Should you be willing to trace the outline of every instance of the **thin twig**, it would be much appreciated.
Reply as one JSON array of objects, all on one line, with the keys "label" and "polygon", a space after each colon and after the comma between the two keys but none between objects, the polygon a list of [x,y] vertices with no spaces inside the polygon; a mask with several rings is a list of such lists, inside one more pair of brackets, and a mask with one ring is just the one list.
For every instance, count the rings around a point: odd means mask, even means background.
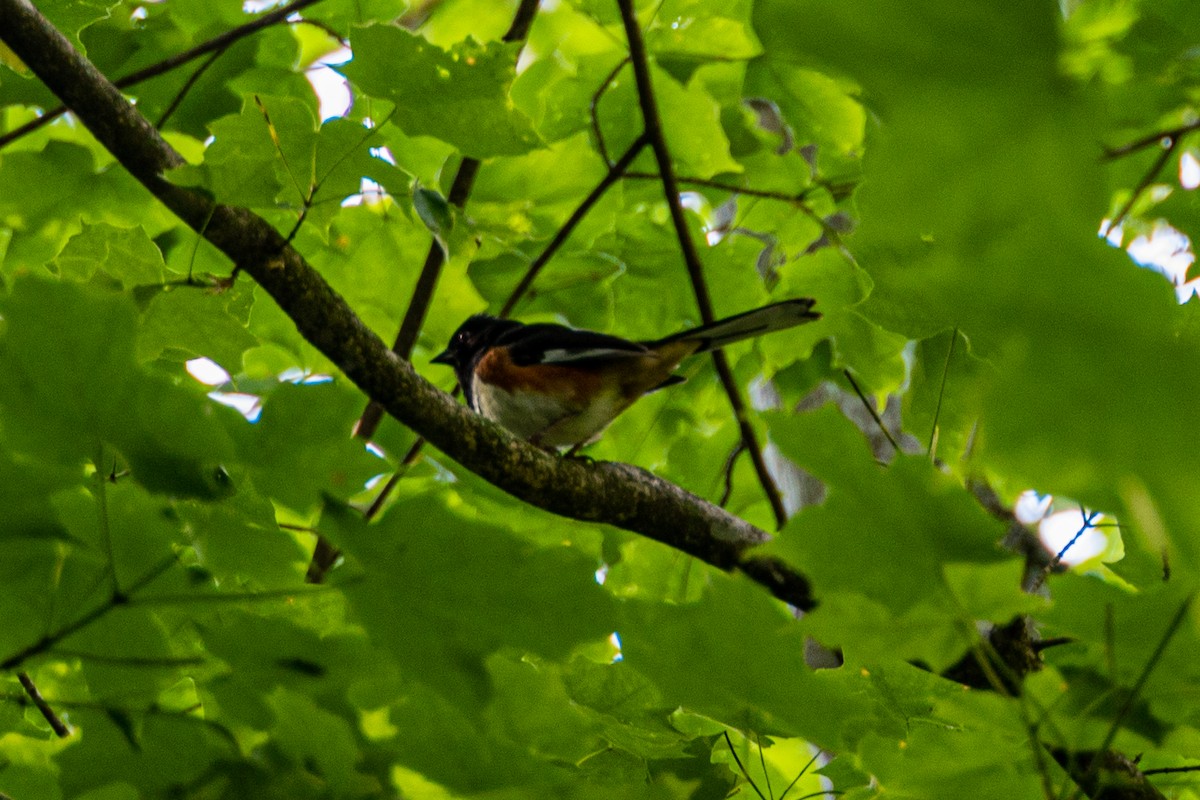
[{"label": "thin twig", "polygon": [[[667,204],[703,323],[708,325],[716,320],[699,255],[689,229],[655,97],[646,48],[633,6],[633,0],[617,0],[628,43],[646,135],[655,156]],[[781,528],[786,523],[787,513],[779,490],[767,466],[727,358],[722,350],[713,350],[712,355],[713,362],[728,399],[763,490],[772,508],[777,526]]]},{"label": "thin twig", "polygon": [[[679,184],[683,184],[710,188],[751,197],[781,201],[796,205],[802,205],[811,193],[811,188],[795,193],[790,193],[755,189],[712,179],[708,179],[685,176],[677,176],[676,180]],[[630,171],[626,176],[632,179],[649,180],[660,180],[660,176],[654,173],[639,171]]]},{"label": "thin twig", "polygon": [[1084,521],[1080,528],[1073,536],[1060,550],[1056,555],[1052,563],[1056,565],[1060,563],[1067,553],[1076,543],[1083,533],[1095,527],[1093,523],[1095,519],[1099,516],[1101,512],[1094,512],[1088,513],[1085,508],[1081,507],[1080,514]]},{"label": "thin twig", "polygon": [[644,134],[636,139],[616,163],[612,164],[604,177],[594,188],[559,229],[546,247],[532,262],[499,311],[499,316],[503,318],[510,314],[518,302],[526,293],[540,272],[566,241],[574,230],[611,186],[621,178],[629,164],[633,162],[648,143],[648,138]]},{"label": "thin twig", "polygon": [[1083,522],[1081,526],[1067,543],[1041,569],[1031,588],[1031,592],[1040,589],[1051,572],[1061,566],[1063,559],[1067,553],[1076,543],[1083,533],[1095,527],[1093,522],[1102,512],[1093,512],[1089,513],[1081,506],[1080,511]]},{"label": "thin twig", "polygon": [[198,81],[211,66],[226,52],[226,47],[212,53],[187,79],[155,123],[156,128],[162,129]]},{"label": "thin twig", "polygon": [[57,714],[41,694],[27,672],[21,670],[18,674],[18,679],[30,699],[59,738],[68,738],[72,733],[71,729]]},{"label": "thin twig", "polygon": [[38,640],[0,662],[0,670],[8,670],[18,666],[27,660],[54,648],[58,643],[103,617],[115,608],[128,604],[132,595],[159,577],[174,564],[178,563],[175,554],[171,555],[149,570],[143,577],[133,583],[124,593],[114,592],[106,602],[53,632],[44,635]]},{"label": "thin twig", "polygon": [[[169,72],[191,61],[214,52],[220,52],[234,43],[267,27],[283,22],[288,22],[291,16],[322,0],[295,0],[295,2],[268,13],[252,21],[225,32],[203,43],[143,69],[113,81],[115,87],[123,89]],[[0,148],[48,124],[70,110],[64,105],[46,111],[39,117],[5,134],[0,136]]]},{"label": "thin twig", "polygon": [[854,378],[849,369],[844,369],[843,374],[876,424],[887,440],[893,447],[895,452],[900,453],[900,446],[885,425],[881,417],[876,410]]},{"label": "thin twig", "polygon": [[727,730],[722,732],[730,752],[739,768],[749,783],[761,800],[767,800],[767,797],[763,794],[747,771],[738,755],[737,754]]},{"label": "thin twig", "polygon": [[746,448],[745,440],[739,440],[726,459],[723,470],[724,480],[724,488],[720,499],[717,504],[724,509],[730,498],[733,490],[733,471],[738,457]]},{"label": "thin twig", "polygon": [[630,59],[627,55],[614,67],[601,83],[592,96],[589,107],[589,112],[593,133],[598,150],[606,164],[611,167],[613,163],[609,155],[605,138],[599,124],[598,106],[601,99],[624,66],[629,63]]},{"label": "thin twig", "polygon": [[1114,718],[1085,775],[1076,780],[1076,788],[1069,797],[1074,800],[1082,793],[1081,784],[1086,784],[1095,778],[1101,766],[1104,754],[1108,752],[1123,722],[1130,712],[1141,693],[1151,674],[1160,661],[1168,645],[1178,631],[1187,615],[1195,596],[1190,594],[1183,602],[1169,623],[1134,684],[1129,691],[1120,709]]},{"label": "thin twig", "polygon": [[1200,765],[1193,765],[1191,766],[1156,768],[1140,770],[1143,775],[1182,773],[1200,771]]},{"label": "thin twig", "polygon": [[1108,226],[1108,230],[1114,229],[1121,225],[1139,198],[1154,182],[1181,142],[1180,138],[1176,137],[1162,140],[1164,145],[1160,153],[1135,187],[1129,199],[1122,207]]},{"label": "thin twig", "polygon": [[1167,140],[1177,140],[1196,130],[1200,130],[1200,120],[1150,134],[1123,145],[1104,149],[1103,160],[1115,160],[1156,144],[1160,145]]}]

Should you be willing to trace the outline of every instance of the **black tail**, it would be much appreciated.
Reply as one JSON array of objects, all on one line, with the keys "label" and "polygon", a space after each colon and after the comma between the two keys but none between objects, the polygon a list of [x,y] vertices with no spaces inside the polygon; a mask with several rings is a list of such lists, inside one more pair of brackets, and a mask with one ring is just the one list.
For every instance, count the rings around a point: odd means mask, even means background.
[{"label": "black tail", "polygon": [[789,328],[820,319],[822,314],[811,310],[816,301],[811,298],[797,298],[776,303],[720,320],[646,344],[652,348],[677,341],[695,341],[700,344],[695,353],[701,353],[720,348],[741,340]]}]

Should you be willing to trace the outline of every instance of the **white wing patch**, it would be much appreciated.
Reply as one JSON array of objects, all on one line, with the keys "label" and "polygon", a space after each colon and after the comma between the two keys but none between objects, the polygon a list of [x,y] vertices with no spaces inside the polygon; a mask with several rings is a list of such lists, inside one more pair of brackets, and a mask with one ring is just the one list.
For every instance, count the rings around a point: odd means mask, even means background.
[{"label": "white wing patch", "polygon": [[563,363],[598,358],[635,358],[646,355],[646,350],[638,350],[607,348],[594,348],[583,350],[571,350],[559,348],[545,350],[539,363]]}]

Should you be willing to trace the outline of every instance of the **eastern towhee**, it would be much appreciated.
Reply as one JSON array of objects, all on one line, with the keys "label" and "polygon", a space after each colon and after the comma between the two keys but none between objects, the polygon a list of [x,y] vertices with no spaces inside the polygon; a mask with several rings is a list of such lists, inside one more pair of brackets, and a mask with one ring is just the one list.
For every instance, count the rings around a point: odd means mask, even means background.
[{"label": "eastern towhee", "polygon": [[527,324],[480,314],[470,317],[456,331],[446,349],[431,361],[454,367],[469,407],[523,438],[545,447],[580,446],[594,440],[615,418],[643,395],[685,380],[673,371],[685,357],[714,350],[741,340],[819,320],[812,298],[800,298],[772,304],[654,341],[636,342],[610,335],[551,324]]}]

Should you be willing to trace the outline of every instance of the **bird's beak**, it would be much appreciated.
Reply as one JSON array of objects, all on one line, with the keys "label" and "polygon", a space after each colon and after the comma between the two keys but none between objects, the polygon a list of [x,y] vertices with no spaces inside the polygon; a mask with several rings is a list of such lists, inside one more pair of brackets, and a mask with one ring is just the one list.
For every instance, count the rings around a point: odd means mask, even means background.
[{"label": "bird's beak", "polygon": [[432,359],[431,358],[431,363],[454,366],[455,362],[453,354],[448,350],[445,350],[439,354]]}]

